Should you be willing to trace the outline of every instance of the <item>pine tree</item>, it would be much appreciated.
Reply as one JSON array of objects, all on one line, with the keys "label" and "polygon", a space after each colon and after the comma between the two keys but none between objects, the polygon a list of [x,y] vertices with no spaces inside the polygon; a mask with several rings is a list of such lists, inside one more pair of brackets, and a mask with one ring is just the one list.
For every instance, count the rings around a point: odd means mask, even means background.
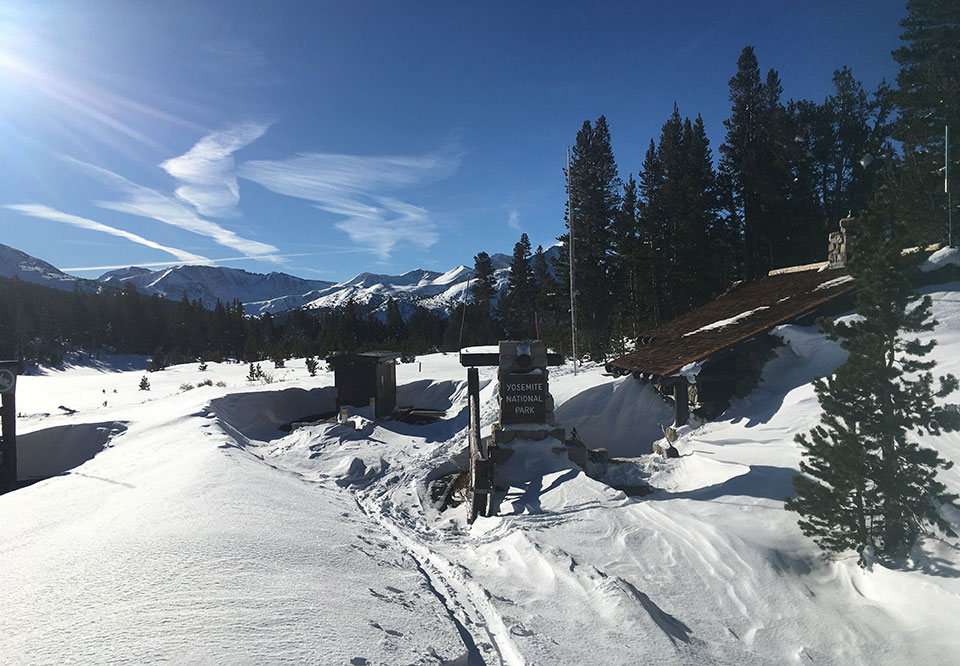
[{"label": "pine tree", "polygon": [[155,372],[163,370],[167,365],[167,360],[162,348],[158,346],[155,350],[147,368],[147,372]]},{"label": "pine tree", "polygon": [[710,237],[716,226],[718,211],[716,180],[710,146],[702,118],[699,114],[694,122],[685,119],[683,127],[683,138],[684,162],[683,173],[684,209],[681,216],[678,242],[680,246],[678,256],[685,279],[680,297],[680,304],[686,310],[703,305],[728,285],[717,281],[713,271],[713,253],[715,249]]},{"label": "pine tree", "polygon": [[663,170],[655,141],[651,139],[639,176],[639,186],[638,190],[640,202],[639,210],[640,226],[644,237],[640,240],[646,245],[644,256],[647,260],[646,264],[647,280],[651,291],[652,323],[657,326],[668,318],[664,314],[665,290],[664,285],[663,270],[660,264],[666,254],[665,246],[666,240],[662,232],[660,221],[664,215],[661,194],[663,182]]},{"label": "pine tree", "polygon": [[531,245],[527,234],[523,233],[520,239],[515,245],[511,262],[507,289],[501,298],[500,310],[508,336],[514,339],[529,339],[535,337],[536,284],[530,261],[531,257]]},{"label": "pine tree", "polygon": [[682,250],[681,231],[681,221],[686,204],[684,183],[685,161],[683,142],[683,122],[675,102],[672,114],[662,127],[657,152],[662,178],[659,190],[659,199],[656,203],[657,217],[650,220],[656,228],[659,241],[659,246],[655,261],[661,286],[661,297],[660,310],[665,319],[671,319],[687,309],[680,304],[681,282],[688,273],[688,267],[681,265],[680,254]]},{"label": "pine tree", "polygon": [[391,297],[388,299],[386,311],[386,335],[391,341],[398,342],[404,338],[406,334],[404,322],[396,300]]},{"label": "pine tree", "polygon": [[[662,127],[659,143],[650,143],[640,176],[638,191],[636,237],[633,250],[633,271],[642,287],[635,287],[636,298],[644,302],[636,310],[644,313],[640,320],[655,323],[675,317],[706,302],[730,282],[718,281],[712,271],[721,268],[711,243],[718,240],[718,205],[716,181],[709,144],[701,116],[694,123],[688,118],[682,118],[675,103],[673,112]],[[634,192],[625,190],[624,203],[631,201]]]},{"label": "pine tree", "polygon": [[493,265],[490,256],[485,252],[481,251],[475,257],[473,283],[471,287],[473,302],[480,306],[483,311],[490,315],[492,309],[492,300],[496,292],[496,288]]},{"label": "pine tree", "polygon": [[[905,44],[892,53],[900,68],[897,78],[898,90],[895,95],[899,113],[894,130],[894,138],[902,143],[905,187],[902,195],[909,198],[909,205],[904,208],[911,228],[918,230],[913,241],[942,241],[947,239],[946,197],[943,190],[944,144],[944,127],[950,125],[951,181],[960,163],[960,4],[953,0],[908,0],[907,5],[908,15],[899,23],[903,29],[900,39]],[[960,197],[953,196],[953,205],[960,205]]]},{"label": "pine tree", "polygon": [[746,46],[738,59],[736,74],[729,80],[730,98],[732,103],[731,116],[723,122],[727,132],[724,144],[720,146],[721,159],[720,164],[728,194],[726,198],[732,225],[738,235],[742,235],[744,247],[743,255],[746,277],[753,278],[763,275],[763,264],[759,262],[762,230],[760,200],[760,179],[759,168],[762,161],[762,144],[764,96],[763,86],[760,80],[759,64],[752,47]]},{"label": "pine tree", "polygon": [[566,340],[563,336],[564,314],[566,310],[562,301],[568,297],[568,293],[562,289],[550,270],[546,253],[539,245],[533,257],[533,274],[536,286],[535,305],[537,320],[538,339],[544,340],[549,346],[562,354],[567,348]]},{"label": "pine tree", "polygon": [[611,227],[619,209],[621,185],[613,155],[609,129],[605,118],[601,115],[593,125],[586,120],[579,132],[573,149],[567,186],[569,202],[567,222],[573,221],[574,233],[574,260],[578,338],[581,352],[594,360],[603,359],[609,346],[613,305],[611,272],[612,238]]},{"label": "pine tree", "polygon": [[833,72],[834,93],[828,96],[822,105],[806,110],[807,147],[812,157],[816,193],[820,202],[824,224],[820,234],[821,240],[828,230],[834,230],[838,220],[850,214],[857,215],[866,208],[877,186],[877,169],[862,168],[860,161],[867,155],[878,156],[892,152],[889,143],[890,122],[889,117],[892,111],[892,96],[886,83],[882,81],[871,97],[847,66]]},{"label": "pine tree", "polygon": [[652,295],[646,270],[650,260],[647,241],[641,231],[641,202],[638,197],[638,184],[631,174],[623,188],[620,208],[612,227],[615,264],[613,276],[614,288],[613,296],[618,305],[614,311],[613,334],[613,345],[616,351],[625,351],[628,341],[635,341],[652,314]]},{"label": "pine tree", "polygon": [[486,252],[480,251],[474,258],[474,274],[471,286],[471,295],[474,306],[477,311],[476,335],[477,343],[483,345],[496,343],[498,336],[498,327],[495,321],[492,302],[496,292],[496,280],[491,259]]},{"label": "pine tree", "polygon": [[960,427],[960,416],[935,404],[958,387],[955,376],[940,377],[938,390],[933,389],[932,361],[921,360],[935,346],[935,341],[924,343],[912,335],[932,331],[938,323],[930,318],[931,300],[913,293],[899,255],[903,237],[890,233],[891,226],[878,214],[865,218],[851,270],[858,281],[857,312],[862,319],[848,323],[821,322],[827,335],[850,353],[847,362],[831,377],[815,381],[815,388],[823,410],[821,424],[796,439],[805,452],[800,468],[804,475],[795,477],[796,498],[787,500],[786,509],[799,513],[799,527],[827,552],[857,551],[863,561],[871,550],[884,557],[895,557],[906,552],[923,532],[932,527],[952,535],[949,525],[939,514],[939,505],[957,500],[937,478],[937,471],[952,466],[932,449],[920,446],[916,438]]}]

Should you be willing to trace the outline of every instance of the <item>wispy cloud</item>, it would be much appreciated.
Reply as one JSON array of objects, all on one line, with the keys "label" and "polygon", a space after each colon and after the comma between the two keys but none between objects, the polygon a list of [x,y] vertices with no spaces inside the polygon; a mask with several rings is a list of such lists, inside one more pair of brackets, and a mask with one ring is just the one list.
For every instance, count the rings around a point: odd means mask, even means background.
[{"label": "wispy cloud", "polygon": [[205,257],[183,250],[167,246],[151,241],[136,234],[85,218],[65,213],[44,205],[34,204],[11,204],[2,207],[33,217],[66,224],[80,228],[100,232],[122,238],[147,247],[166,252],[177,258],[178,262],[191,263],[207,263],[211,261]]},{"label": "wispy cloud", "polygon": [[[129,264],[121,264],[119,265],[110,265],[78,267],[62,268],[63,272],[85,272],[115,270],[129,267]],[[239,257],[234,257],[220,258],[216,260],[205,260],[201,262],[188,262],[191,263],[200,263],[214,266],[225,263],[254,260],[244,255]],[[149,262],[147,263],[138,263],[138,267],[145,268],[163,268],[178,265],[178,263],[189,263],[187,262]],[[270,258],[278,259],[282,259],[298,257],[313,256],[326,253],[291,253],[287,254],[274,255]]]},{"label": "wispy cloud", "polygon": [[125,197],[120,201],[99,201],[93,202],[102,208],[153,219],[178,228],[209,238],[218,244],[232,249],[248,257],[281,263],[278,248],[269,244],[244,238],[214,222],[200,217],[176,199],[135,183],[114,172],[65,156],[61,158],[79,170],[99,180]]},{"label": "wispy cloud", "polygon": [[223,130],[212,133],[202,138],[185,154],[165,161],[159,165],[169,174],[184,184],[176,189],[177,196],[193,205],[201,215],[224,217],[234,214],[239,200],[239,190],[234,168],[234,153],[261,137],[269,129],[269,124],[249,122],[235,125]]},{"label": "wispy cloud", "polygon": [[438,180],[453,174],[459,163],[459,157],[449,152],[439,152],[416,156],[371,157],[316,153],[302,154],[288,160],[244,162],[239,167],[236,175],[257,183],[274,192],[314,202],[317,208],[344,217],[335,226],[348,234],[355,244],[373,250],[381,259],[388,259],[397,246],[404,245],[425,249],[436,243],[439,237],[428,210],[387,195],[392,192]]},{"label": "wispy cloud", "polygon": [[515,209],[510,209],[508,216],[507,224],[510,229],[518,233],[522,233],[523,230],[519,222],[520,218],[519,212]]}]

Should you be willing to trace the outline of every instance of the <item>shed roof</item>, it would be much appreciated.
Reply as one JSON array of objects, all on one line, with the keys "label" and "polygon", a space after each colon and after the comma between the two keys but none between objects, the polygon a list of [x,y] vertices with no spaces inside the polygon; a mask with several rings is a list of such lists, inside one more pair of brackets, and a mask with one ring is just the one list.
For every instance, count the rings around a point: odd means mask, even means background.
[{"label": "shed roof", "polygon": [[351,353],[335,355],[328,357],[327,361],[335,365],[375,365],[379,363],[391,362],[400,358],[401,354],[397,352],[387,351],[369,351],[360,353]]},{"label": "shed roof", "polygon": [[657,377],[671,376],[688,363],[704,360],[709,356],[813,310],[855,288],[854,279],[846,268],[820,269],[812,269],[772,274],[759,280],[739,285],[711,302],[650,330],[641,336],[641,347],[609,363],[608,367],[625,372],[638,372]]}]

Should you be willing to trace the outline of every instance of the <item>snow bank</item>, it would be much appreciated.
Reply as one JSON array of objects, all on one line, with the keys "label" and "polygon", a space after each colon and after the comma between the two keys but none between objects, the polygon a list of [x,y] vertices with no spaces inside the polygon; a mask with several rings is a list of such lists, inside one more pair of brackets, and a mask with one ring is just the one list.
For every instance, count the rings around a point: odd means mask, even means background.
[{"label": "snow bank", "polygon": [[221,422],[248,440],[267,441],[284,436],[280,426],[308,416],[335,412],[335,400],[336,392],[334,386],[308,390],[292,388],[277,391],[264,391],[245,393],[236,393],[212,400],[210,404],[210,411],[219,418]]},{"label": "snow bank", "polygon": [[931,272],[950,265],[956,266],[960,266],[960,248],[945,247],[933,253],[924,261],[920,264],[919,269],[922,272]]},{"label": "snow bank", "polygon": [[[466,381],[424,379],[397,386],[397,406],[443,411],[449,410],[455,402],[463,398],[466,392]],[[480,388],[486,386],[487,382],[483,381]]]},{"label": "snow bank", "polygon": [[49,478],[75,468],[91,459],[105,448],[112,439],[126,430],[126,424],[119,422],[107,422],[105,423],[73,424],[48,428],[20,435],[17,439],[17,452],[18,478],[22,481],[31,481]]},{"label": "snow bank", "polygon": [[570,432],[575,427],[582,441],[591,449],[606,448],[611,456],[631,457],[650,452],[652,443],[664,436],[661,428],[673,423],[673,406],[662,398],[650,385],[641,383],[629,376],[599,383],[568,398],[557,406],[555,411],[556,421]]}]

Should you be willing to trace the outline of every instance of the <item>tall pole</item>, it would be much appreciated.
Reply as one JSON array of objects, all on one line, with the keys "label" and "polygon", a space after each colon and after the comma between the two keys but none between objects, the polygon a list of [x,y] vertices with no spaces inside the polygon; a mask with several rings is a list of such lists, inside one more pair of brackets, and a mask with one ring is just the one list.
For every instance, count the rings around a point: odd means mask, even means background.
[{"label": "tall pole", "polygon": [[18,472],[16,434],[16,417],[15,394],[11,392],[0,395],[0,460],[0,494],[16,490],[18,482]]},{"label": "tall pole", "polygon": [[949,125],[945,125],[945,148],[944,187],[947,198],[948,222],[948,246],[953,248],[952,221],[952,196],[949,187]]},{"label": "tall pole", "polygon": [[568,265],[570,294],[571,336],[574,373],[576,375],[578,371],[578,358],[576,340],[575,288],[574,267],[574,223],[570,192],[570,150],[568,146],[567,151],[567,167],[566,171],[568,200],[567,204],[569,233],[568,254],[569,267]]}]

